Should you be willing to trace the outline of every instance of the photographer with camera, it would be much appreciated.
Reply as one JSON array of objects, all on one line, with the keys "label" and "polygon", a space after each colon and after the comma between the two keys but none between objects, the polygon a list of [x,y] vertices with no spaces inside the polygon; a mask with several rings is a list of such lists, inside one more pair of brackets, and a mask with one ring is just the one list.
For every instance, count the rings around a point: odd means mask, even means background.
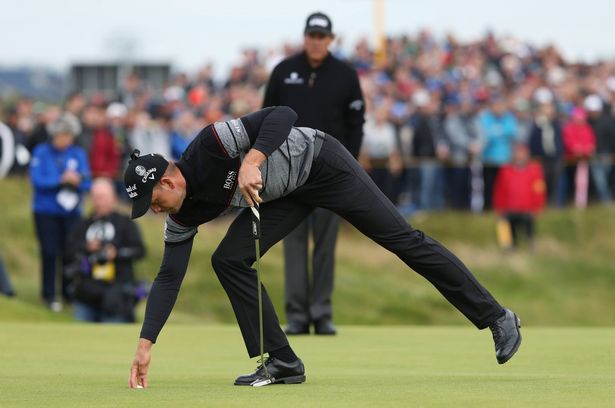
[{"label": "photographer with camera", "polygon": [[135,281],[132,262],[145,256],[145,249],[137,225],[126,216],[114,211],[117,200],[112,182],[108,179],[100,178],[93,182],[91,192],[93,214],[81,222],[72,230],[68,243],[69,253],[73,254],[74,258],[67,271],[72,282],[71,289],[75,318],[82,321],[101,322],[135,322],[134,307],[140,299],[144,298],[147,292],[144,287]]}]

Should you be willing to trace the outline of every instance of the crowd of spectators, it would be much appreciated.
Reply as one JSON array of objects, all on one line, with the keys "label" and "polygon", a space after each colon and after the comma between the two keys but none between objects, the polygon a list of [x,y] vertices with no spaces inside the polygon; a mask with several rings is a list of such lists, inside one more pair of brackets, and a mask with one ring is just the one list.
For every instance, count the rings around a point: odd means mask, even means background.
[{"label": "crowd of spectators", "polygon": [[[545,176],[548,200],[551,205],[562,206],[572,202],[582,208],[589,199],[607,203],[612,200],[613,186],[612,162],[615,149],[615,118],[612,109],[615,92],[615,60],[589,64],[568,62],[554,45],[538,48],[511,37],[498,37],[491,32],[476,41],[461,42],[452,35],[440,39],[425,30],[413,35],[388,38],[385,53],[377,53],[364,38],[348,51],[339,38],[330,51],[350,63],[358,71],[367,106],[365,137],[361,161],[383,190],[404,210],[472,209],[476,211],[492,208],[493,187],[499,168],[511,161],[513,144],[520,142],[528,146],[532,157],[540,160]],[[118,192],[122,193],[120,178],[129,153],[134,148],[147,152],[158,152],[171,159],[176,159],[199,130],[208,123],[242,115],[261,108],[263,89],[272,68],[282,59],[300,50],[298,45],[287,44],[279,49],[242,51],[241,59],[220,82],[210,64],[194,74],[178,73],[161,91],[153,91],[137,74],[127,75],[116,100],[107,100],[99,94],[70,93],[63,103],[44,103],[23,97],[5,107],[2,120],[14,134],[16,155],[11,172],[27,172],[27,155],[39,144],[49,140],[49,124],[62,115],[70,115],[79,122],[80,130],[74,142],[87,152],[93,177],[107,177],[117,181]]]},{"label": "crowd of spectators", "polygon": [[[400,205],[407,201],[418,209],[432,210],[447,207],[479,210],[492,208],[493,186],[500,168],[512,160],[512,148],[515,143],[527,144],[532,156],[542,162],[547,184],[547,194],[552,205],[563,206],[573,199],[578,207],[586,205],[588,194],[604,204],[611,201],[613,188],[612,165],[615,148],[615,119],[612,108],[615,91],[615,61],[581,64],[567,62],[555,47],[536,48],[512,38],[498,38],[490,33],[477,42],[461,43],[450,35],[440,42],[426,30],[413,37],[401,37],[388,39],[386,58],[375,59],[366,42],[360,42],[348,58],[360,72],[368,107],[368,120],[379,117],[383,106],[388,112],[388,121],[394,126],[398,151],[406,170],[400,174],[393,164],[388,175],[397,186],[395,198]],[[369,141],[371,129],[366,127],[365,138]]]}]

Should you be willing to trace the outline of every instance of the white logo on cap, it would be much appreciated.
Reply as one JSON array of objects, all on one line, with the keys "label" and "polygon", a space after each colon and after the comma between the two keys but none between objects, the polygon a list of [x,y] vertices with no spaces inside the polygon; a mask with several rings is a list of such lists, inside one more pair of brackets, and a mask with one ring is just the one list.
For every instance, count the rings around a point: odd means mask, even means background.
[{"label": "white logo on cap", "polygon": [[143,174],[142,183],[146,183],[146,182],[148,178],[152,180],[154,179],[154,174],[157,170],[157,168],[152,168],[148,170]]},{"label": "white logo on cap", "polygon": [[135,168],[136,175],[137,174],[139,176],[144,176],[146,174],[146,170],[144,166],[140,165]]},{"label": "white logo on cap", "polygon": [[126,189],[127,192],[130,198],[134,198],[134,197],[138,196],[138,192],[135,190],[137,189],[136,184],[131,185],[133,186],[128,186]]},{"label": "white logo on cap", "polygon": [[314,18],[310,19],[309,24],[311,26],[317,26],[324,27],[324,28],[328,27],[328,21],[325,19],[321,17],[312,17]]}]

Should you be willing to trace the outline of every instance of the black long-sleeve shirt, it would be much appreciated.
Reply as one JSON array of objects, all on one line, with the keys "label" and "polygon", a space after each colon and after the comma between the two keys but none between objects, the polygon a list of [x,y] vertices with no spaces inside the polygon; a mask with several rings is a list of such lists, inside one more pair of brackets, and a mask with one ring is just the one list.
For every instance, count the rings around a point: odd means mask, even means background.
[{"label": "black long-sleeve shirt", "polygon": [[306,54],[301,53],[284,60],[274,68],[266,89],[263,106],[285,105],[290,107],[297,112],[298,116],[296,126],[305,126],[321,130],[338,139],[351,153],[355,158],[359,153],[363,136],[364,110],[364,102],[356,71],[350,66],[329,54],[320,67],[314,68],[309,65]]}]

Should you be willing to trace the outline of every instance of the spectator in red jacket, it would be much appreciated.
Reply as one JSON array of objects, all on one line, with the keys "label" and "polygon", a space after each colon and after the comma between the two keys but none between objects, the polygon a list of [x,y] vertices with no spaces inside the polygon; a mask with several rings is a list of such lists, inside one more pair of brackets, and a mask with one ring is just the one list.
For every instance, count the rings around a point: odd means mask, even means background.
[{"label": "spectator in red jacket", "polygon": [[588,158],[594,154],[596,143],[596,138],[591,126],[587,121],[587,115],[584,109],[577,107],[572,110],[570,120],[565,126],[563,130],[563,135],[565,151],[566,155],[572,158],[579,159]]},{"label": "spectator in red jacket", "polygon": [[103,177],[111,179],[116,179],[119,171],[121,153],[115,139],[108,126],[105,110],[101,107],[92,105],[87,108],[85,116],[86,125],[91,133],[91,139],[92,141],[89,156],[92,174],[93,178]]},{"label": "spectator in red jacket", "polygon": [[[577,107],[572,110],[570,120],[565,126],[563,130],[563,134],[565,153],[567,157],[575,167],[571,167],[567,170],[568,178],[574,178],[575,202],[576,208],[586,208],[588,198],[589,168],[588,159],[594,155],[596,147],[596,139],[595,134],[591,126],[587,120],[587,115],[584,109]],[[574,176],[572,176],[574,170]]]},{"label": "spectator in red jacket", "polygon": [[512,249],[518,246],[519,240],[519,230],[524,230],[530,247],[533,247],[536,215],[545,207],[546,193],[543,171],[539,163],[530,160],[529,148],[525,144],[519,143],[514,146],[512,163],[504,165],[500,170],[495,181],[493,200],[494,208],[500,218],[500,223],[507,222],[510,230],[510,240],[503,239],[503,246],[507,249]]}]

